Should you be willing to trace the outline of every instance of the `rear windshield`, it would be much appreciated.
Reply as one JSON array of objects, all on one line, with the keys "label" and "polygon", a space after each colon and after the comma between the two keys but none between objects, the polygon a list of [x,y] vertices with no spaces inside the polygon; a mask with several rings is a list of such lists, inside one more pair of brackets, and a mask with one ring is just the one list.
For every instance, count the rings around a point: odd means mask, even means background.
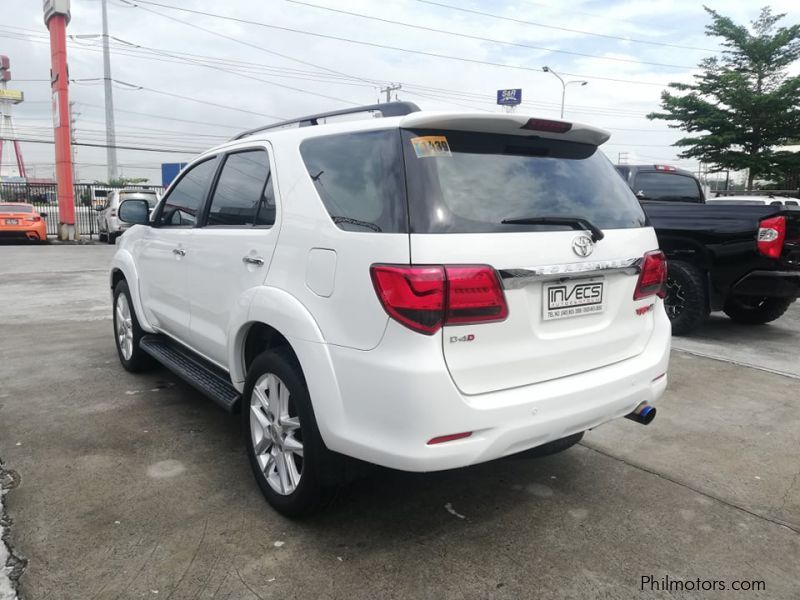
[{"label": "rear windshield", "polygon": [[760,200],[719,200],[715,199],[708,202],[713,204],[728,205],[758,205],[762,206],[766,203]]},{"label": "rear windshield", "polygon": [[33,208],[28,205],[23,205],[0,205],[0,213],[33,213]]},{"label": "rear windshield", "polygon": [[631,191],[608,160],[596,146],[543,138],[438,130],[403,130],[403,139],[409,195],[411,231],[419,233],[468,233],[546,230],[563,230],[565,225],[503,225],[502,220],[553,217],[579,217],[590,221],[601,229],[636,228],[645,225],[645,215]]},{"label": "rear windshield", "polygon": [[655,172],[641,172],[636,176],[633,186],[638,198],[645,200],[698,202],[703,201],[699,186],[696,180],[689,176],[679,174],[653,171]]}]

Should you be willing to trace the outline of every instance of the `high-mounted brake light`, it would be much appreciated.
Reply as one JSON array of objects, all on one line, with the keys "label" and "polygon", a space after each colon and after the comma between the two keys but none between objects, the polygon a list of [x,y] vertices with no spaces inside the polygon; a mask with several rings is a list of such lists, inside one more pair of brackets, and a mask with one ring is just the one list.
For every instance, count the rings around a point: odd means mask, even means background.
[{"label": "high-mounted brake light", "polygon": [[666,292],[667,268],[666,257],[662,251],[659,250],[646,253],[643,258],[641,270],[634,293],[633,300],[639,300],[654,295],[664,299]]},{"label": "high-mounted brake light", "polygon": [[771,217],[760,222],[757,236],[757,243],[758,251],[763,255],[775,259],[779,258],[782,254],[784,241],[786,236],[786,218],[782,216]]},{"label": "high-mounted brake light", "polygon": [[372,281],[379,299],[389,316],[412,330],[429,335],[435,334],[443,325],[459,325],[485,323],[504,320],[508,315],[508,308],[500,282],[494,269],[484,265],[430,266],[374,265],[370,268]]},{"label": "high-mounted brake light", "polygon": [[567,133],[572,127],[572,123],[552,120],[540,119],[533,118],[528,120],[526,124],[522,126],[523,129],[559,133]]},{"label": "high-mounted brake light", "polygon": [[677,171],[676,167],[669,165],[654,165],[655,169],[659,171]]}]

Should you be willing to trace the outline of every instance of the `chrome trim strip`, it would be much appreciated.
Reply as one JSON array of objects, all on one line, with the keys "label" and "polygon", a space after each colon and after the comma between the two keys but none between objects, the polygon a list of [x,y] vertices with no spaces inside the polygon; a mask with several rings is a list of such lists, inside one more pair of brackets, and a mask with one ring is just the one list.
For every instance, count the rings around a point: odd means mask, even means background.
[{"label": "chrome trim strip", "polygon": [[632,258],[601,261],[588,261],[577,263],[569,263],[513,269],[500,269],[499,273],[502,280],[504,289],[518,289],[538,280],[549,279],[567,278],[577,275],[581,276],[606,273],[610,271],[622,271],[637,274],[640,270],[642,260],[641,256]]}]

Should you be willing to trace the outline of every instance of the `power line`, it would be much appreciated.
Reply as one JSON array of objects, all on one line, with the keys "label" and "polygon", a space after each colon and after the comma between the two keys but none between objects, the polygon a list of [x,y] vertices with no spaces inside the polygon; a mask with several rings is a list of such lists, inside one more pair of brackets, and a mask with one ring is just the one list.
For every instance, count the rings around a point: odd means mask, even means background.
[{"label": "power line", "polygon": [[[139,151],[189,154],[194,155],[199,154],[205,150],[186,150],[166,148],[153,148],[116,145],[115,148],[119,149]],[[55,144],[54,140],[31,139],[29,138],[16,138],[18,142],[48,144]],[[75,146],[87,147],[106,148],[108,144],[101,144],[78,142],[71,144]],[[9,138],[0,138],[3,141],[13,141]]]},{"label": "power line", "polygon": [[[283,31],[371,47],[386,49],[401,52],[476,64],[482,64],[497,67],[541,73],[540,69],[536,68],[454,56],[381,44],[291,28],[272,25],[266,23],[233,17],[164,4],[147,0],[136,0],[136,4],[130,0],[120,0],[132,6],[148,10],[138,4],[156,5],[165,8],[242,23]],[[565,73],[566,75],[592,79],[652,86],[666,87],[666,84],[648,81],[634,80],[570,73]],[[179,21],[186,24],[246,45],[255,46],[250,43],[201,28],[183,21]],[[155,11],[149,11],[166,17],[171,18]],[[254,47],[265,50],[258,46]]]},{"label": "power line", "polygon": [[592,54],[551,48],[516,42],[505,41],[479,36],[408,23],[324,6],[313,4],[299,0],[284,0],[287,2],[308,7],[380,22],[426,31],[465,38],[479,41],[550,52],[617,62],[640,64],[654,66],[683,69],[691,69],[691,66],[660,63],[616,57],[608,57]]},{"label": "power line", "polygon": [[[370,80],[348,74],[277,52],[240,39],[222,34],[216,31],[207,29],[194,24],[141,6],[129,0],[119,0],[126,4],[183,24],[185,25],[228,40],[289,60],[317,68],[353,79],[357,79],[375,85],[382,82],[374,80]],[[239,20],[232,17],[210,13],[201,13],[188,9],[148,2],[148,4],[154,4],[162,7],[202,14],[209,16],[233,20]]]},{"label": "power line", "polygon": [[538,27],[579,34],[634,43],[693,50],[712,52],[716,53],[718,51],[707,48],[662,42],[638,39],[624,36],[617,36],[613,35],[574,29],[541,23],[510,17],[473,9],[437,2],[430,0],[415,0],[421,3],[492,18],[512,22]]}]

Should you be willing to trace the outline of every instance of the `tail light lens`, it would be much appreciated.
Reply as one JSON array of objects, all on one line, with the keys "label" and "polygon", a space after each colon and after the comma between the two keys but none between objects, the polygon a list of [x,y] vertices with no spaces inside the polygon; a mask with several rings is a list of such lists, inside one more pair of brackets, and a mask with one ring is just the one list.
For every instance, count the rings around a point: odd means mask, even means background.
[{"label": "tail light lens", "polygon": [[442,326],[445,301],[445,285],[444,268],[440,266],[419,266],[413,267],[382,265],[373,265],[371,269],[371,277],[378,296],[384,308],[391,317],[413,330],[429,335],[433,334]]},{"label": "tail light lens", "polygon": [[26,217],[25,220],[27,222],[31,222],[33,223],[42,221],[42,217],[38,216],[34,216],[32,217]]},{"label": "tail light lens", "polygon": [[784,241],[786,236],[786,218],[782,216],[779,216],[761,220],[757,236],[757,243],[758,251],[763,255],[775,259],[779,258],[782,254]]},{"label": "tail light lens", "polygon": [[531,118],[521,127],[524,129],[557,133],[567,133],[572,127],[572,123],[552,120]]},{"label": "tail light lens", "polygon": [[402,324],[417,332],[432,335],[445,325],[459,325],[503,321],[508,315],[507,303],[496,272],[489,266],[422,266],[372,265],[371,276],[377,294],[384,308],[390,316]]},{"label": "tail light lens", "polygon": [[661,298],[665,298],[666,292],[667,268],[666,258],[662,250],[648,252],[644,255],[640,273],[634,293],[633,299],[638,300],[649,296],[656,295]]}]

